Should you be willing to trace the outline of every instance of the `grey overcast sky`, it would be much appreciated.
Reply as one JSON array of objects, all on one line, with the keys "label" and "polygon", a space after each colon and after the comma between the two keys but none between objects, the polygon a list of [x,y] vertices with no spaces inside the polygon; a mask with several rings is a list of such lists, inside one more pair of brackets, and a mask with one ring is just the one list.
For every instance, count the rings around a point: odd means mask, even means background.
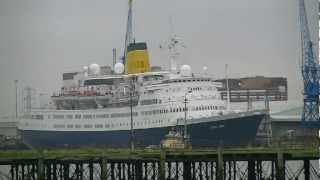
[{"label": "grey overcast sky", "polygon": [[[229,63],[229,77],[253,76],[258,75],[287,77],[289,85],[289,99],[296,99],[301,98],[301,90],[302,84],[299,66],[300,56],[300,37],[298,15],[298,0],[138,0],[134,0],[134,33],[137,41],[147,41],[152,65],[160,65],[167,68],[169,63],[167,52],[159,48],[159,44],[165,44],[169,37],[171,31],[183,38],[187,48],[183,50],[180,59],[180,64],[190,64],[195,72],[200,72],[203,66],[208,66],[209,74],[216,78],[224,77],[224,65]],[[0,116],[14,112],[14,80],[18,79],[20,83],[20,88],[29,85],[48,95],[60,88],[62,83],[62,72],[81,70],[83,66],[94,62],[103,65],[112,63],[112,48],[116,48],[122,55],[123,49],[127,11],[127,0],[0,0]],[[305,0],[313,41],[318,43],[318,0]]]}]

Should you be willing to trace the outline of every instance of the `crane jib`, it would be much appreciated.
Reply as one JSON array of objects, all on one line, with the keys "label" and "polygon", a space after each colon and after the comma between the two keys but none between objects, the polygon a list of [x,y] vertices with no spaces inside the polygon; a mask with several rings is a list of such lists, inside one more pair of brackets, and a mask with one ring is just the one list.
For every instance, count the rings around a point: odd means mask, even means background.
[{"label": "crane jib", "polygon": [[302,74],[304,83],[303,102],[303,110],[301,120],[303,126],[310,128],[320,128],[319,107],[319,67],[319,63],[314,53],[313,48],[313,44],[311,40],[310,35],[308,24],[308,20],[307,18],[305,4],[304,0],[299,0],[299,11],[300,29],[301,33],[302,63]]}]

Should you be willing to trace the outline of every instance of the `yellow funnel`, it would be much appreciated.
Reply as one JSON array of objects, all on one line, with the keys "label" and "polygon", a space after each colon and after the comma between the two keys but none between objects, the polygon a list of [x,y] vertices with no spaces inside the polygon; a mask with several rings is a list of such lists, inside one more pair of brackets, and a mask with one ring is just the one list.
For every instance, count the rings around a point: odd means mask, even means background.
[{"label": "yellow funnel", "polygon": [[143,73],[146,72],[150,71],[149,57],[147,49],[147,46],[145,42],[140,42],[142,43],[133,43],[128,46],[127,52],[127,56],[126,69],[127,74]]}]

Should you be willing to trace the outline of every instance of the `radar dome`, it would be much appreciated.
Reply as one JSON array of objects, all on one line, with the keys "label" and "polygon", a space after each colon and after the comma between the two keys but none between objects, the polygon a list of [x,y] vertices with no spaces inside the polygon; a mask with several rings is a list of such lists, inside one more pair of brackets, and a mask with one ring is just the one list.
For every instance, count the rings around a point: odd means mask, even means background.
[{"label": "radar dome", "polygon": [[204,75],[207,75],[208,68],[206,67],[208,66],[203,66],[202,71]]},{"label": "radar dome", "polygon": [[89,70],[88,66],[85,66],[83,67],[84,77],[88,77],[88,70]]},{"label": "radar dome", "polygon": [[180,72],[182,76],[191,76],[192,74],[191,67],[188,65],[182,65],[180,69]]},{"label": "radar dome", "polygon": [[205,66],[201,69],[205,72],[209,69],[207,68],[209,67]]},{"label": "radar dome", "polygon": [[98,64],[92,63],[94,64],[90,64],[89,67],[89,74],[92,75],[96,75],[100,74],[100,66]]},{"label": "radar dome", "polygon": [[124,71],[124,65],[121,63],[119,62],[115,64],[114,68],[114,72],[117,74],[122,74]]}]

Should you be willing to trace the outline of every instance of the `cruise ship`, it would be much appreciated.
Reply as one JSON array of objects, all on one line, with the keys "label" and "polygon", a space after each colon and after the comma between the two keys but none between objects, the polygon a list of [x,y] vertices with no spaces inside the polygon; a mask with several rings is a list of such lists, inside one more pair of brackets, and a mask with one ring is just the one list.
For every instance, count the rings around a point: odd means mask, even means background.
[{"label": "cruise ship", "polygon": [[[31,110],[25,114],[18,124],[18,129],[24,141],[28,144],[35,147],[64,147],[89,146],[127,147],[130,143],[132,129],[134,133],[134,144],[144,147],[151,145],[156,145],[173,129],[183,130],[185,119],[192,147],[233,146],[244,145],[254,140],[261,120],[265,117],[265,113],[261,111],[241,112],[232,112],[228,110],[226,101],[222,100],[220,93],[217,89],[221,84],[208,77],[197,76],[192,73],[190,66],[185,65],[176,73],[163,71],[155,72],[150,71],[147,52],[145,43],[134,43],[129,46],[127,73],[115,73],[111,75],[100,75],[101,68],[97,64],[93,64],[78,73],[64,73],[64,85],[59,93],[53,95],[51,99],[54,103],[51,108],[38,110]],[[123,64],[117,63],[115,69],[124,69]],[[144,61],[138,62],[139,67],[133,62],[137,60],[136,56]]]},{"label": "cruise ship", "polygon": [[[248,111],[244,112],[230,111],[227,102],[222,99],[218,89],[222,84],[205,75],[195,75],[189,65],[183,65],[178,69],[175,62],[170,70],[152,69],[149,62],[149,56],[146,42],[136,42],[129,40],[132,35],[126,35],[125,61],[117,63],[106,73],[106,69],[96,64],[92,64],[77,72],[63,73],[63,86],[60,91],[51,97],[52,105],[46,109],[28,109],[20,119],[18,125],[18,130],[24,142],[29,145],[36,148],[87,147],[95,146],[106,147],[129,147],[131,143],[139,147],[146,147],[152,145],[158,145],[170,131],[179,131],[186,137],[193,147],[202,147],[233,146],[246,145],[254,140],[260,123],[265,117],[266,111]],[[174,49],[178,42],[178,38],[172,38],[170,49]],[[129,21],[131,17],[131,7],[129,7]],[[132,29],[129,22],[127,29]]]}]

